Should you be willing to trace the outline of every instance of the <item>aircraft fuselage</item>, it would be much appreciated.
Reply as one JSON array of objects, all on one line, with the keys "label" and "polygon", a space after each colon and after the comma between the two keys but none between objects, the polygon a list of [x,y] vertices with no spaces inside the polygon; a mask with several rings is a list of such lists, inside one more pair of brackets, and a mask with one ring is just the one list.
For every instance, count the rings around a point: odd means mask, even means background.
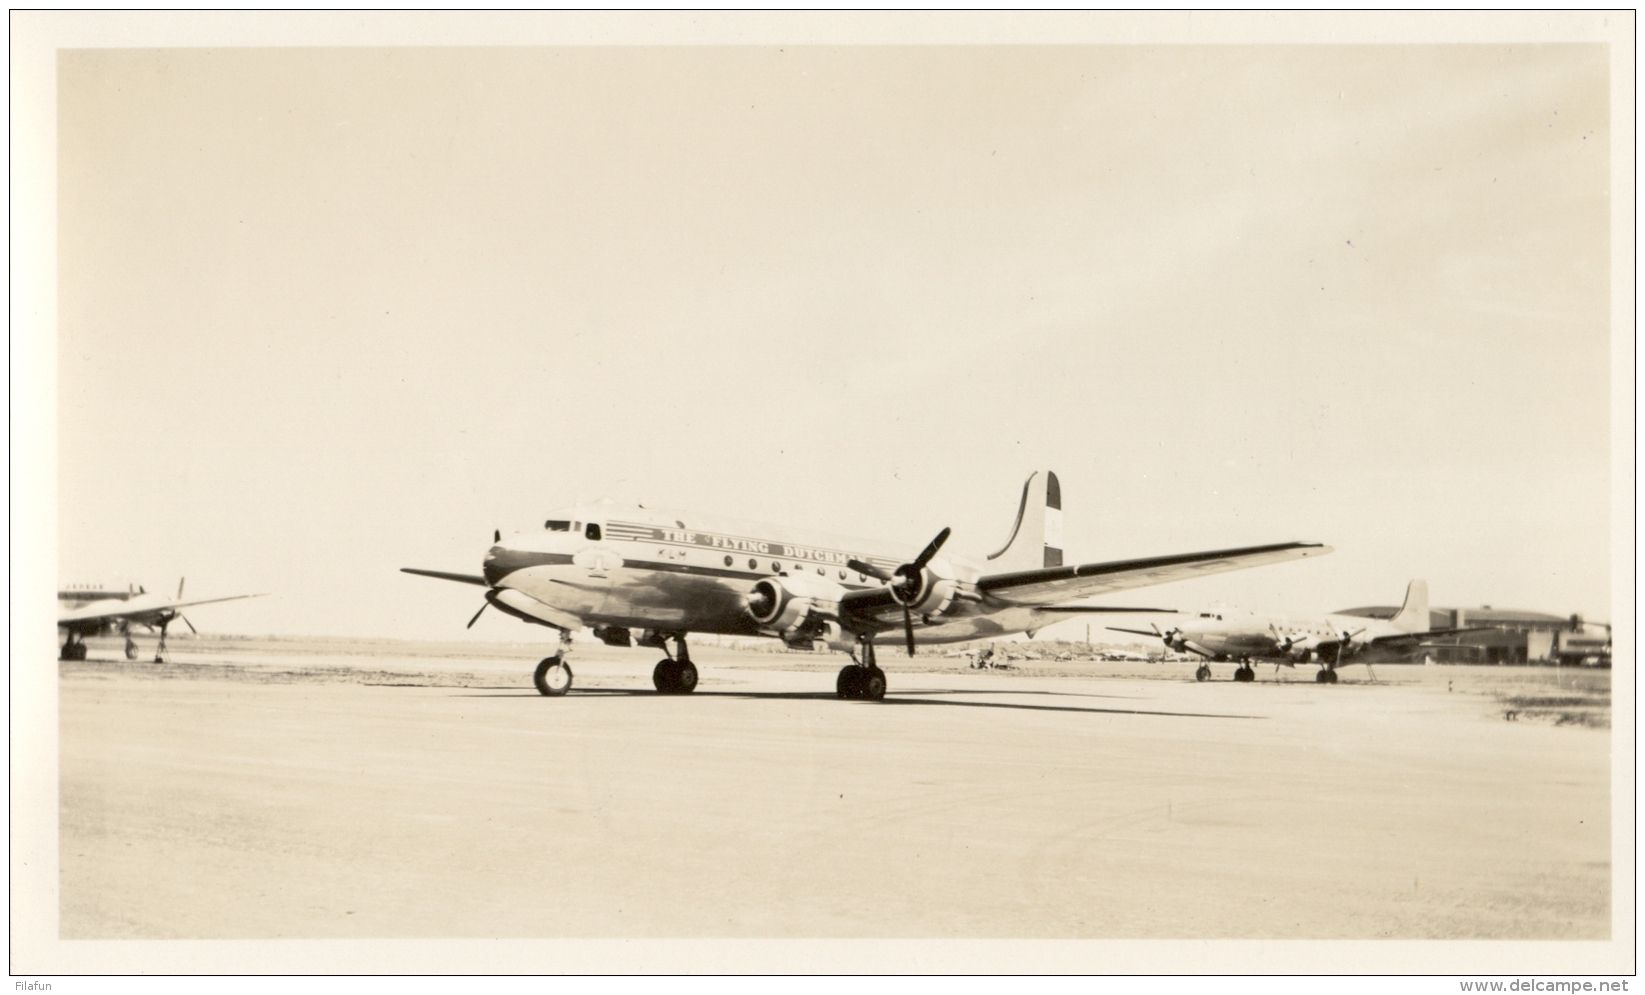
[{"label": "aircraft fuselage", "polygon": [[[746,609],[753,584],[764,578],[814,577],[850,591],[882,586],[880,581],[846,566],[854,558],[890,571],[915,556],[917,549],[877,541],[691,513],[597,506],[558,512],[542,530],[514,535],[490,548],[483,563],[485,580],[495,589],[512,590],[590,625],[735,635],[761,635],[763,630]],[[923,643],[954,642],[1024,631],[1056,620],[1031,608],[990,607],[987,615],[965,611],[966,596],[981,606],[974,584],[983,566],[961,557],[943,556],[931,562],[932,569],[959,582],[961,594],[939,620],[915,619],[916,639]],[[874,639],[887,644],[901,641],[900,621]]]}]

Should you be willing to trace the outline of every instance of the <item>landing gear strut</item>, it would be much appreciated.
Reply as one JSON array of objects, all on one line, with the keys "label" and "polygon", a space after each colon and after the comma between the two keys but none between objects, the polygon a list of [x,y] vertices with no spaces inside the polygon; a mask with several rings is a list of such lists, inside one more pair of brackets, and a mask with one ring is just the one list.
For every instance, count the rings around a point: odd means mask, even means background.
[{"label": "landing gear strut", "polygon": [[159,638],[154,663],[163,665],[166,661],[164,656],[165,652],[167,628],[169,624],[169,619],[160,623]]},{"label": "landing gear strut", "polygon": [[[688,694],[694,690],[698,682],[698,672],[690,659],[684,632],[673,635],[677,647],[674,657],[659,661],[653,672],[653,682],[657,692],[665,694]],[[665,636],[663,647],[666,653],[667,649]]]},{"label": "landing gear strut", "polygon": [[854,662],[841,669],[837,678],[836,691],[839,698],[878,701],[883,700],[887,686],[885,673],[877,666],[871,635],[858,638],[862,652],[861,663]]},{"label": "landing gear strut", "polygon": [[560,646],[557,654],[545,658],[539,662],[534,673],[534,685],[542,696],[563,696],[570,688],[573,682],[573,673],[565,658],[569,655],[571,647],[570,630],[560,630]]}]

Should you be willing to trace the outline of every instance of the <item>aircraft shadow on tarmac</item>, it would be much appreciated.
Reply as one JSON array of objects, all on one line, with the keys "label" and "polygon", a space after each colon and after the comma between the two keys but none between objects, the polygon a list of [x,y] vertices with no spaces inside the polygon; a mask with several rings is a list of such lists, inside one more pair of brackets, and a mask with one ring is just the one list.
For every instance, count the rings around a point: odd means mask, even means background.
[{"label": "aircraft shadow on tarmac", "polygon": [[[878,704],[896,706],[928,706],[1008,709],[1015,710],[1201,718],[1242,719],[1260,719],[1266,716],[1217,713],[1192,713],[1138,709],[998,701],[962,700],[961,695],[1019,696],[1028,695],[1049,695],[1073,697],[1108,697],[1064,692],[1040,691],[940,690],[932,689],[889,694]],[[704,689],[700,687],[689,698],[709,697],[796,701],[807,700],[838,700],[838,695],[831,692],[760,692]],[[571,690],[566,696],[572,698],[661,697],[654,690],[625,688],[591,688]],[[486,697],[541,698],[535,691],[497,688],[475,690],[509,691],[503,694],[470,694],[463,697]],[[671,695],[667,697],[688,701],[688,696]]]}]

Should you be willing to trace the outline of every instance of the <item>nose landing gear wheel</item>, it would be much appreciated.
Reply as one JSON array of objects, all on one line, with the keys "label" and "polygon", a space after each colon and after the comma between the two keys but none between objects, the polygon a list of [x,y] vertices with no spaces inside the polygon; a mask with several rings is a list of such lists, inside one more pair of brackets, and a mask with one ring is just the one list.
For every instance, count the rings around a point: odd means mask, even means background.
[{"label": "nose landing gear wheel", "polygon": [[1211,668],[1207,665],[1202,663],[1195,671],[1195,677],[1196,681],[1204,682],[1210,679],[1212,675]]},{"label": "nose landing gear wheel", "polygon": [[539,693],[545,696],[562,696],[569,690],[573,681],[572,669],[557,656],[551,656],[540,661],[534,673],[534,683]]}]

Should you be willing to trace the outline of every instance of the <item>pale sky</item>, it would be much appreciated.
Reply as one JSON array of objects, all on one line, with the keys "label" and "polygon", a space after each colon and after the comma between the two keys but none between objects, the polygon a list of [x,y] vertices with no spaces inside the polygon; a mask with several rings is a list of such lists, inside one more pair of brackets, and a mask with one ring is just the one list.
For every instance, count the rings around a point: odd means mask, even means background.
[{"label": "pale sky", "polygon": [[600,495],[918,544],[949,525],[955,551],[985,553],[1005,539],[1026,473],[1051,468],[1062,478],[1069,563],[1302,539],[1336,546],[1328,557],[1109,596],[1100,602],[1200,609],[1213,601],[1293,614],[1400,601],[1409,578],[1427,578],[1434,606],[1490,605],[1611,619],[1610,53],[1599,45],[767,47],[65,50],[58,61],[58,580],[274,594],[190,613],[202,631],[527,640],[552,634],[490,612],[465,636],[479,591],[398,573],[402,565],[476,573],[492,532],[537,527],[552,508]]}]

